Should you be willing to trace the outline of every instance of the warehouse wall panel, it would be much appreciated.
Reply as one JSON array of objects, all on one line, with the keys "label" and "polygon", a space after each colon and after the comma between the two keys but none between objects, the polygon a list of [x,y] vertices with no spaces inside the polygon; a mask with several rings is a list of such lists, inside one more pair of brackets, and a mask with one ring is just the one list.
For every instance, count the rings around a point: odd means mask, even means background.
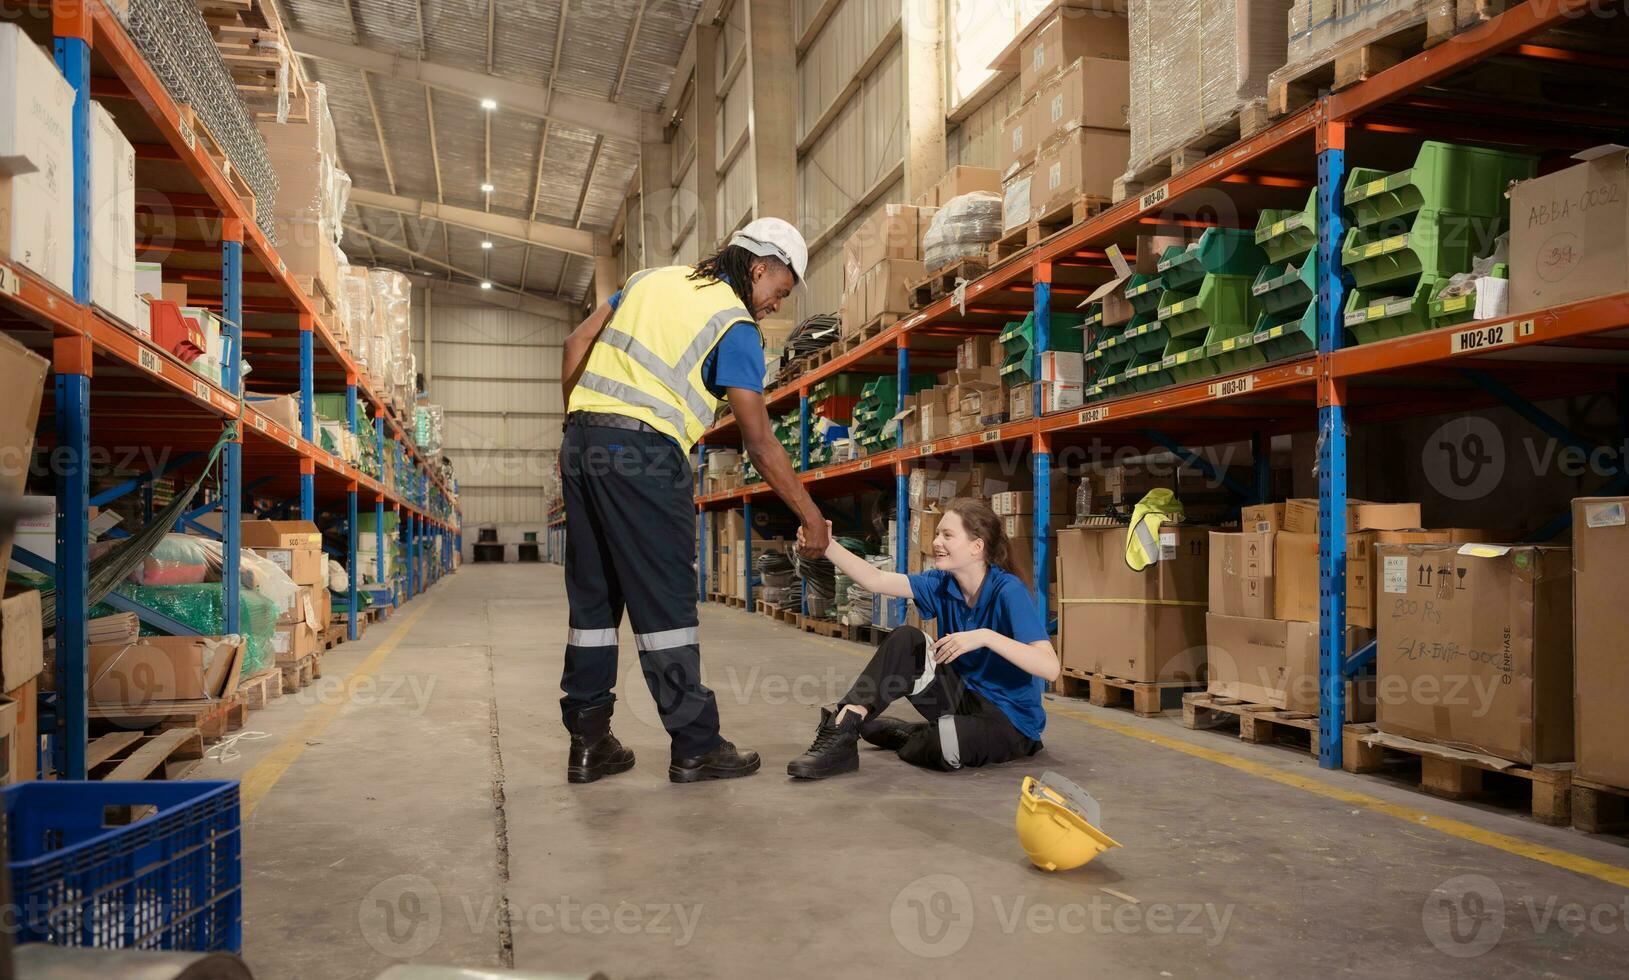
[{"label": "warehouse wall panel", "polygon": [[844,0],[834,11],[799,62],[798,77],[799,123],[797,132],[800,142],[860,71],[879,45],[900,24],[901,0]]},{"label": "warehouse wall panel", "polygon": [[1015,75],[1011,80],[955,128],[947,134],[947,155],[950,166],[964,165],[994,169],[1000,167],[1000,141],[1001,121],[1020,105],[1021,84]]},{"label": "warehouse wall panel", "polygon": [[728,170],[720,176],[717,205],[718,226],[721,236],[733,230],[750,215],[754,205],[753,158],[751,153],[742,153]]},{"label": "warehouse wall panel", "polygon": [[751,101],[751,88],[744,70],[730,91],[722,95],[718,118],[716,154],[721,164],[746,132]]}]

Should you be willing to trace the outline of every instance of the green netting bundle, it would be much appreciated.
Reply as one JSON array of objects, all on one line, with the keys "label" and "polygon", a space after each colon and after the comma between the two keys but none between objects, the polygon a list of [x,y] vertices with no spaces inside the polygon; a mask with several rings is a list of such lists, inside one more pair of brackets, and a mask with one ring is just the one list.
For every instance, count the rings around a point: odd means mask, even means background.
[{"label": "green netting bundle", "polygon": [[[185,624],[204,636],[224,634],[223,593],[221,582],[190,585],[145,586],[123,583],[116,588],[120,594]],[[275,602],[249,589],[240,589],[239,632],[246,636],[246,651],[241,676],[250,676],[276,663],[271,643],[279,613]],[[116,610],[100,604],[91,611],[91,616],[110,615]],[[142,635],[163,635],[144,623],[141,628]]]}]

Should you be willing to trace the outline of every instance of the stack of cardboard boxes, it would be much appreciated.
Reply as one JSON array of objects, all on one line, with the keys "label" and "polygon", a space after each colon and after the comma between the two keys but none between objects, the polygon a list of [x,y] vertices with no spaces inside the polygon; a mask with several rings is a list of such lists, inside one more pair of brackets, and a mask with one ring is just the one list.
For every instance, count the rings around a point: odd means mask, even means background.
[{"label": "stack of cardboard boxes", "polygon": [[886,314],[904,315],[910,311],[909,289],[926,275],[921,259],[921,238],[935,209],[898,204],[887,204],[879,207],[843,244],[843,296],[840,312],[842,337],[850,336]]},{"label": "stack of cardboard boxes", "polygon": [[1003,121],[1000,146],[1006,230],[1018,228],[1082,196],[1109,198],[1114,179],[1124,170],[1130,144],[1128,110],[1130,100],[1128,26],[1122,13],[1064,8],[1038,24],[1020,47],[1022,104]]},{"label": "stack of cardboard boxes", "polygon": [[989,337],[969,337],[958,346],[958,368],[939,374],[937,385],[907,396],[901,423],[904,428],[904,442],[909,445],[980,430],[986,417],[1005,411],[1006,393],[1000,379],[1001,343]]},{"label": "stack of cardboard boxes", "polygon": [[741,511],[724,511],[710,515],[708,526],[711,538],[708,589],[734,599],[745,599],[747,573],[759,556],[772,551],[789,552],[793,544],[787,539],[754,534],[751,543],[751,555],[747,553],[743,515]]},{"label": "stack of cardboard boxes", "polygon": [[[1629,789],[1629,744],[1622,735],[1622,711],[1629,702],[1629,632],[1625,632],[1622,605],[1625,584],[1629,574],[1629,497],[1584,498],[1573,500],[1573,630],[1576,699],[1575,706],[1576,778],[1612,787]],[[1546,653],[1540,656],[1546,663],[1554,658]]]},{"label": "stack of cardboard boxes", "polygon": [[279,664],[292,663],[316,651],[318,633],[326,627],[331,614],[326,572],[326,560],[321,549],[321,534],[314,523],[303,521],[244,521],[240,530],[242,544],[284,571],[299,589],[297,598],[290,608],[282,612],[271,641]]}]

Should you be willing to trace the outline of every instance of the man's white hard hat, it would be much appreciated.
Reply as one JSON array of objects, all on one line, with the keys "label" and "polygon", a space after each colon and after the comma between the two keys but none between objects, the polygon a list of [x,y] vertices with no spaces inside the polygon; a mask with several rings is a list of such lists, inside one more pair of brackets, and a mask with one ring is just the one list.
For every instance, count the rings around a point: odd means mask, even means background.
[{"label": "man's white hard hat", "polygon": [[804,238],[792,224],[780,218],[767,217],[754,220],[732,236],[728,244],[741,247],[757,256],[777,258],[792,270],[799,284],[804,281],[808,257],[808,249]]}]

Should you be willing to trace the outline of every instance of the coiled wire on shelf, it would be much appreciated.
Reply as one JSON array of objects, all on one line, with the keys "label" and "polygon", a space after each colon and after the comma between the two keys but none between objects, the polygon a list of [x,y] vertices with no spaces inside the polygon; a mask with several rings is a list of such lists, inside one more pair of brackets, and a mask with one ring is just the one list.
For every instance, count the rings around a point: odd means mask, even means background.
[{"label": "coiled wire on shelf", "polygon": [[757,557],[756,564],[760,582],[758,595],[767,603],[780,606],[801,605],[802,583],[797,576],[797,571],[792,557],[783,552],[765,552]]},{"label": "coiled wire on shelf", "polygon": [[799,360],[821,350],[835,342],[840,334],[840,318],[835,312],[811,315],[801,322],[792,332],[785,343],[780,365],[779,378],[785,378],[789,367]]},{"label": "coiled wire on shelf", "polygon": [[[842,576],[844,592],[839,592],[838,583],[839,574],[831,561],[823,557],[816,559],[807,559],[799,555],[794,555],[794,562],[797,574],[802,583],[809,617],[831,620],[838,612],[838,598],[841,594],[846,601],[846,591],[849,581],[846,576]],[[857,538],[842,537],[837,539],[845,548],[858,555],[867,550],[864,542]]]}]

